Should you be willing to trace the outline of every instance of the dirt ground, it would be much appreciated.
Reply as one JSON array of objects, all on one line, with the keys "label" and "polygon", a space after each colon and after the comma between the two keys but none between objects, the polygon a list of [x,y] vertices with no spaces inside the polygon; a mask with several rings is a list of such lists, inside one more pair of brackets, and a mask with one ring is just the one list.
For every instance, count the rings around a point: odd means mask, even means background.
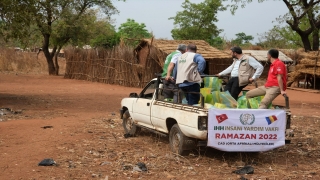
[{"label": "dirt ground", "polygon": [[[248,164],[253,166],[255,170],[253,175],[243,175],[248,179],[262,180],[281,179],[320,179],[320,131],[320,94],[288,90],[291,109],[293,115],[292,126],[296,135],[290,144],[272,151],[261,153],[228,153],[208,148],[185,157],[175,155],[170,152],[167,138],[159,137],[151,133],[143,132],[137,137],[123,138],[123,131],[118,111],[120,107],[120,100],[131,92],[139,92],[139,89],[75,80],[64,79],[60,76],[7,74],[0,74],[0,108],[10,108],[17,113],[0,116],[0,179],[188,179],[240,179],[239,175],[232,173],[238,167]],[[144,162],[148,168],[148,172],[139,172],[133,171],[133,166],[139,162]],[[52,158],[57,162],[57,166],[38,166],[39,162],[46,158]],[[284,100],[281,96],[275,101],[279,104],[283,104]]]}]

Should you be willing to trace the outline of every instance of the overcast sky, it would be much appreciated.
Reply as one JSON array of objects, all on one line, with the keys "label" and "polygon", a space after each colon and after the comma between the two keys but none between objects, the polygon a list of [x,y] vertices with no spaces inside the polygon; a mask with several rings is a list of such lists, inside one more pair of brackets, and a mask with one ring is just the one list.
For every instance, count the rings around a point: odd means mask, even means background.
[{"label": "overcast sky", "polygon": [[[218,28],[225,30],[219,35],[229,39],[235,38],[235,34],[241,32],[254,36],[254,42],[258,42],[258,35],[267,31],[277,24],[275,21],[277,17],[286,13],[287,9],[285,5],[282,1],[275,1],[271,0],[263,3],[259,3],[255,0],[254,2],[247,5],[246,8],[239,8],[233,16],[230,11],[219,12],[217,16],[219,21],[216,24]],[[133,19],[139,23],[145,23],[148,30],[153,32],[156,38],[163,38],[172,39],[171,35],[171,31],[173,28],[173,20],[168,20],[169,17],[175,16],[178,11],[182,11],[181,5],[185,0],[126,0],[126,2],[113,1],[114,4],[120,12],[119,14],[113,16],[117,28],[129,18]],[[191,2],[198,3],[203,2],[203,0],[190,0]],[[224,3],[228,5],[228,2]]]}]

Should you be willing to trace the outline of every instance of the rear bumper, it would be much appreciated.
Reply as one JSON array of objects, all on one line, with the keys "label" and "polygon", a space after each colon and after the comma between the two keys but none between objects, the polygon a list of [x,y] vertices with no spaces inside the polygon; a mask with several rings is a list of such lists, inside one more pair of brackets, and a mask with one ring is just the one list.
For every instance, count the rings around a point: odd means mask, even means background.
[{"label": "rear bumper", "polygon": [[184,126],[186,125],[179,124],[180,129],[185,136],[196,139],[200,140],[204,141],[202,140],[207,140],[207,136],[208,134],[207,130],[204,130],[202,131],[189,126]]}]

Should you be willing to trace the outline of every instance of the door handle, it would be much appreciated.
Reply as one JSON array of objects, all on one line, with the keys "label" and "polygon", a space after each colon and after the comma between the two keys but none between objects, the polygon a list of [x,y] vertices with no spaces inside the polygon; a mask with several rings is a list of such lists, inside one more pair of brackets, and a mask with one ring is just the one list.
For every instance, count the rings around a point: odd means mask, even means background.
[{"label": "door handle", "polygon": [[147,106],[150,106],[150,103],[147,103]]}]

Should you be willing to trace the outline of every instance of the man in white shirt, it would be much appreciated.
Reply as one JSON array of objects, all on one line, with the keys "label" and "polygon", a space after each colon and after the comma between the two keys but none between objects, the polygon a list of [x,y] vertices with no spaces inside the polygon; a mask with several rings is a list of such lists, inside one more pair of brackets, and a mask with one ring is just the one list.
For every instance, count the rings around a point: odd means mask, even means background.
[{"label": "man in white shirt", "polygon": [[231,74],[231,77],[228,82],[224,89],[225,91],[229,91],[232,97],[236,100],[237,100],[239,95],[243,88],[254,81],[259,78],[262,73],[264,68],[263,67],[256,59],[250,56],[242,54],[242,49],[239,47],[233,47],[229,50],[231,50],[231,54],[234,59],[234,61],[232,65],[231,65],[226,69],[217,75],[217,76],[221,76],[229,74]]},{"label": "man in white shirt", "polygon": [[[170,98],[170,99],[173,98],[173,102],[175,102],[176,103],[181,101],[181,97],[178,100],[178,91],[177,93],[178,88],[174,80],[170,78],[171,76],[171,74],[179,57],[186,51],[186,45],[182,44],[179,44],[176,51],[173,52],[167,56],[163,69],[162,77],[166,78],[163,80],[164,90],[163,92],[164,96],[165,99]],[[180,95],[181,96],[181,92]]]}]

